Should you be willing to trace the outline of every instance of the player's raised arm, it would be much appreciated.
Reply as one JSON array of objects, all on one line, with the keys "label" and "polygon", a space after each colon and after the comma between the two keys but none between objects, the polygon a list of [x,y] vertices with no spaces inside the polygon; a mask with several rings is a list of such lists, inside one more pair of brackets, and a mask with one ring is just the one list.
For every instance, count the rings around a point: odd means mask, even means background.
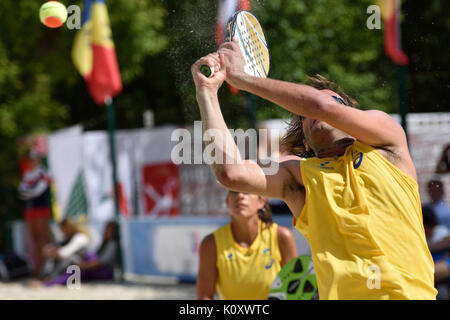
[{"label": "player's raised arm", "polygon": [[392,118],[384,112],[375,110],[364,111],[349,107],[333,99],[333,92],[329,90],[319,90],[308,85],[293,83],[267,78],[261,78],[250,76],[241,71],[242,57],[236,41],[222,44],[218,52],[226,59],[227,75],[226,81],[241,90],[250,92],[274,103],[297,115],[307,118],[324,121],[363,142],[372,146],[397,146],[406,147],[406,136],[401,126]]},{"label": "player's raised arm", "polygon": [[[294,160],[290,159],[280,163],[275,174],[266,174],[263,167],[253,161],[241,159],[240,153],[232,136],[224,120],[221,112],[217,94],[218,90],[226,78],[225,68],[220,68],[224,61],[219,59],[219,54],[214,53],[198,60],[191,68],[192,73],[196,87],[196,96],[201,115],[203,126],[203,130],[211,132],[214,138],[209,141],[207,148],[213,144],[215,151],[221,153],[220,157],[222,161],[214,161],[211,165],[213,171],[217,179],[222,185],[231,190],[257,194],[268,197],[274,197],[280,199],[286,199],[287,195],[292,188],[287,188],[288,185],[300,183],[301,178],[299,174],[294,180],[289,168]],[[200,65],[207,64],[213,67],[216,71],[213,77],[209,78],[205,77],[200,71]]]}]

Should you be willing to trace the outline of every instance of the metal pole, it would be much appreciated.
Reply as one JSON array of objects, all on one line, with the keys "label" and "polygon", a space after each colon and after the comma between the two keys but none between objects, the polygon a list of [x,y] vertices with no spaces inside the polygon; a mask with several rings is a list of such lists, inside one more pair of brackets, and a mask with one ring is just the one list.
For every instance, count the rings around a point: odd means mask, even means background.
[{"label": "metal pole", "polygon": [[406,136],[409,142],[408,135],[407,119],[408,109],[406,99],[406,84],[407,72],[407,68],[406,66],[398,65],[397,68],[398,93],[399,101],[399,111],[401,118],[401,124],[405,132]]},{"label": "metal pole", "polygon": [[112,98],[105,98],[105,102],[107,109],[107,117],[108,133],[110,152],[110,157],[112,166],[113,194],[115,212],[115,216],[117,220],[117,227],[116,231],[118,246],[117,245],[118,251],[120,271],[120,279],[123,280],[123,257],[121,249],[120,232],[120,225],[119,196],[118,186],[117,171],[116,155],[115,140],[115,110]]}]

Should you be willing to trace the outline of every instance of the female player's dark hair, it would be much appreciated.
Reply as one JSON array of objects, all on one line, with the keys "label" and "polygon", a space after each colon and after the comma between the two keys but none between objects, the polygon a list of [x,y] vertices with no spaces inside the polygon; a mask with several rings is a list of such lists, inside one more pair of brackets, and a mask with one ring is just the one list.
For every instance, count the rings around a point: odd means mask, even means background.
[{"label": "female player's dark hair", "polygon": [[[101,253],[105,248],[107,244],[111,241],[116,241],[117,239],[117,233],[118,225],[116,221],[112,220],[107,223],[104,229],[103,235],[103,239],[101,244],[98,250],[97,249],[97,253]],[[112,230],[112,237],[110,238],[108,238],[108,231]]]},{"label": "female player's dark hair", "polygon": [[272,214],[272,210],[267,200],[263,208],[258,211],[258,215],[260,220],[264,222],[267,226],[269,226],[273,223]]}]

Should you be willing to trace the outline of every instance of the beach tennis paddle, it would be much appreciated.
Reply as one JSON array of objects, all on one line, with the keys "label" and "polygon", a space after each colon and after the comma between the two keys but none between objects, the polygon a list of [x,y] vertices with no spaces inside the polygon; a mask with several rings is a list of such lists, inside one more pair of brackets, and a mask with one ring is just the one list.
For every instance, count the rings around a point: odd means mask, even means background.
[{"label": "beach tennis paddle", "polygon": [[[252,13],[242,10],[234,13],[230,18],[227,23],[224,42],[231,42],[235,36],[238,39],[239,47],[245,60],[244,71],[246,74],[264,78],[268,76],[270,65],[270,58],[268,46],[261,26],[256,17]],[[214,68],[205,64],[200,67],[201,73],[208,77],[214,76]]]},{"label": "beach tennis paddle", "polygon": [[270,289],[268,300],[318,300],[318,288],[313,263],[311,257],[304,255],[293,259],[284,265],[275,278]]}]

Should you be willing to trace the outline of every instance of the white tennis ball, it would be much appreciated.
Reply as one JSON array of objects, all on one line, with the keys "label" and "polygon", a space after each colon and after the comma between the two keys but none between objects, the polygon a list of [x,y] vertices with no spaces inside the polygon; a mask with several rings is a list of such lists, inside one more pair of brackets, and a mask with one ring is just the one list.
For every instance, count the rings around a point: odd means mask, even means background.
[{"label": "white tennis ball", "polygon": [[40,20],[44,25],[50,28],[57,28],[64,24],[67,19],[68,13],[66,7],[61,3],[57,1],[49,1],[41,5],[39,12]]}]

